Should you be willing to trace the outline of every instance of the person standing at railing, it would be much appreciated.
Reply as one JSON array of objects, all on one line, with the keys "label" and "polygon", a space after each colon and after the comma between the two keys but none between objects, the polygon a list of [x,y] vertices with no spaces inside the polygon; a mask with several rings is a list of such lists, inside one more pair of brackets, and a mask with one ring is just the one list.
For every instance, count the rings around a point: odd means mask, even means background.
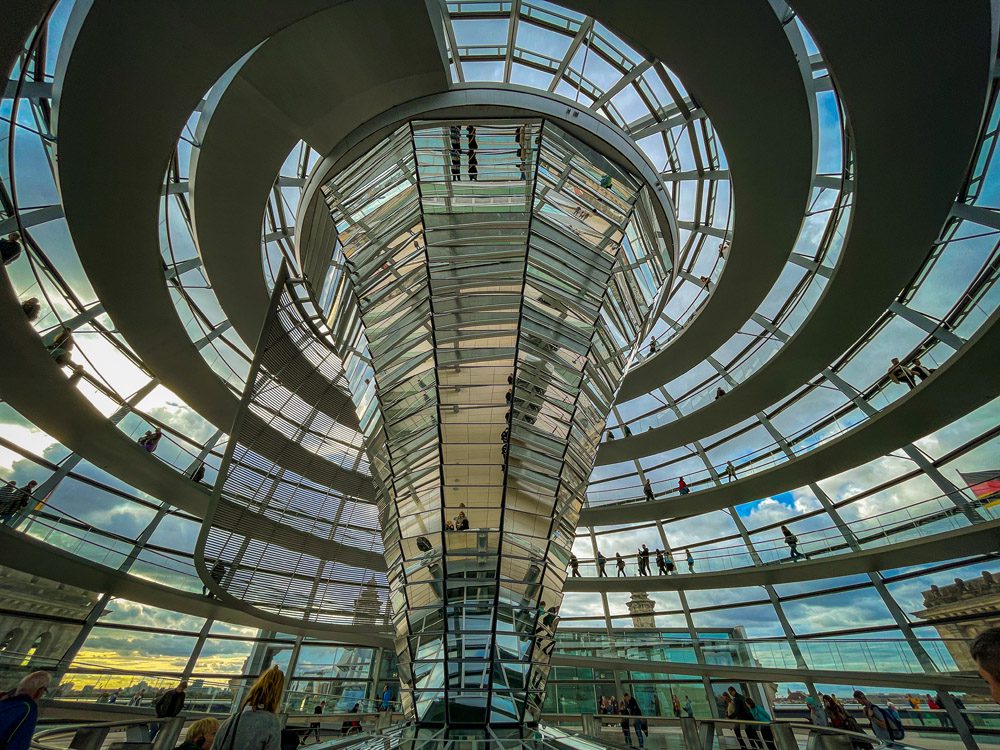
[{"label": "person standing at railing", "polygon": [[[303,742],[314,734],[317,742],[321,741],[321,736],[320,732],[321,728],[321,720],[315,720],[310,723],[308,730],[303,738]],[[314,709],[314,715],[322,715],[325,708],[325,701],[321,701]]]},{"label": "person standing at railing", "polygon": [[632,747],[632,743],[630,727],[629,709],[626,694],[618,704],[616,713],[621,716],[621,720],[620,724],[623,734],[625,743],[628,747]]},{"label": "person standing at railing", "polygon": [[597,553],[597,557],[598,573],[599,577],[607,577],[606,569],[606,565],[607,559],[598,549]]},{"label": "person standing at railing", "polygon": [[649,561],[649,551],[647,545],[643,544],[638,551],[639,572],[640,576],[649,576],[650,572]]},{"label": "person standing at railing", "polygon": [[[180,714],[184,707],[186,696],[186,691],[188,684],[186,680],[182,680],[176,687],[166,691],[155,701],[154,708],[157,718],[172,718]],[[154,740],[161,727],[159,723],[150,724],[150,742]]]},{"label": "person standing at railing", "polygon": [[[829,726],[848,731],[864,734],[863,729],[854,717],[849,714],[840,702],[828,695],[823,695],[823,703],[829,722]],[[872,750],[871,744],[852,738],[852,744],[855,750]]]},{"label": "person standing at railing", "polygon": [[212,750],[280,750],[281,722],[277,714],[285,680],[284,675],[277,666],[273,666],[258,678],[247,694],[238,711],[224,721],[220,728]]},{"label": "person standing at railing", "polygon": [[678,482],[678,494],[683,495],[689,494],[690,490],[683,477],[679,477]]},{"label": "person standing at railing", "polygon": [[746,704],[751,714],[756,721],[766,724],[759,728],[761,737],[767,750],[776,750],[776,745],[773,733],[770,726],[765,726],[772,722],[772,718],[768,712],[761,706],[755,703],[753,699],[748,696],[745,697]]},{"label": "person standing at railing", "polygon": [[[733,707],[733,713],[731,718],[741,721],[755,721],[754,717],[749,707],[747,700],[742,694],[738,692],[734,686],[730,686],[727,691],[731,699],[731,704]],[[757,727],[752,725],[745,725],[747,737],[752,747],[759,748],[763,747]]]},{"label": "person standing at railing", "polygon": [[39,483],[33,479],[18,489],[14,482],[8,482],[0,494],[0,522],[5,524],[12,520],[17,518],[21,511],[34,501],[33,493]]},{"label": "person standing at railing", "polygon": [[901,364],[898,358],[892,358],[890,367],[888,369],[887,374],[892,382],[898,384],[906,384],[912,390],[916,384],[916,379],[912,371],[904,365]]},{"label": "person standing at railing", "polygon": [[648,736],[648,726],[642,717],[642,712],[638,703],[634,696],[626,693],[624,697],[624,701],[626,705],[628,714],[633,717],[633,724],[637,738],[639,748],[644,748],[644,736]]},{"label": "person standing at railing", "polygon": [[20,681],[13,695],[0,702],[0,746],[8,750],[28,750],[38,717],[38,707],[37,703],[48,690],[51,679],[50,672],[37,671],[29,674]]},{"label": "person standing at railing", "polygon": [[688,718],[694,718],[693,705],[690,696],[685,696],[684,710]]},{"label": "person standing at railing", "polygon": [[569,561],[569,565],[571,570],[571,577],[580,577],[579,568],[579,561],[575,554],[570,557]]},{"label": "person standing at railing", "polygon": [[727,461],[726,464],[725,475],[730,482],[735,481],[737,478],[736,470],[734,466],[731,461]]},{"label": "person standing at railing", "polygon": [[[736,713],[736,709],[731,696],[727,691],[723,691],[721,697],[725,710],[725,718],[732,720],[737,720]],[[742,750],[747,750],[747,746],[744,740],[740,724],[734,723],[732,729],[739,745]]]},{"label": "person standing at railing", "polygon": [[689,573],[695,573],[695,560],[690,550],[686,550],[686,560],[689,571]]}]

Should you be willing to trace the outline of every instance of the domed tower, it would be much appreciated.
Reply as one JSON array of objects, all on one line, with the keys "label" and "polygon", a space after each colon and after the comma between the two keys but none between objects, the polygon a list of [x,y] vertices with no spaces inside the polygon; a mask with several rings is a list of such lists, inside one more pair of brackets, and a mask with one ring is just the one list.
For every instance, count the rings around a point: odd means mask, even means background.
[{"label": "domed tower", "polygon": [[632,617],[633,626],[638,629],[648,629],[655,628],[655,619],[653,615],[656,606],[656,602],[650,598],[648,594],[644,592],[633,592],[627,604],[628,609]]}]

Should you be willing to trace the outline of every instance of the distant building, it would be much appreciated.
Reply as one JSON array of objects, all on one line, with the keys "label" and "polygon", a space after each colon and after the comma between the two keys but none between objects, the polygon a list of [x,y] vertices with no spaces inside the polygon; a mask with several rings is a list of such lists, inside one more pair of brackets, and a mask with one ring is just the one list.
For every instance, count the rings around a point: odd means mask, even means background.
[{"label": "distant building", "polygon": [[635,628],[656,628],[653,612],[655,612],[656,602],[650,598],[648,594],[644,592],[633,592],[630,599],[627,603],[628,610],[632,616],[633,624]]},{"label": "distant building", "polygon": [[1,688],[27,670],[49,666],[62,657],[82,628],[82,623],[97,601],[97,594],[9,568],[0,568],[0,599],[3,603],[3,609],[0,613],[0,683]]},{"label": "distant building", "polygon": [[[987,571],[983,571],[980,578],[964,580],[956,578],[954,583],[943,587],[933,586],[923,593],[925,608],[912,614],[927,621],[934,626],[960,670],[976,671],[976,666],[968,652],[968,641],[988,629],[1000,626],[1000,616],[994,614],[1000,610],[1000,581]],[[971,617],[975,618],[957,622],[949,622],[952,618]]]},{"label": "distant building", "polygon": [[360,594],[354,601],[354,609],[353,624],[358,625],[370,624],[369,625],[379,624],[383,621],[382,605],[374,579],[373,577],[362,587]]}]

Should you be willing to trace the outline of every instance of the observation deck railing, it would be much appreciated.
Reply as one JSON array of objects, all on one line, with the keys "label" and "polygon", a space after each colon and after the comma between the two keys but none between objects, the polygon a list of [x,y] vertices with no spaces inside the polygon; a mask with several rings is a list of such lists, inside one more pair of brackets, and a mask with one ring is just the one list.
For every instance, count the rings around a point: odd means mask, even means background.
[{"label": "observation deck railing", "polygon": [[[781,669],[800,669],[793,647],[786,639],[676,638],[642,637],[644,631],[624,630],[617,634],[586,634],[572,640],[556,638],[555,654],[636,661],[691,663],[690,656],[700,650],[707,665]],[[795,645],[805,662],[805,669],[838,671],[889,672],[919,674],[927,673],[904,638],[825,638],[798,639]],[[920,643],[938,671],[943,674],[972,674],[959,671],[952,655],[954,651],[967,652],[971,641],[964,639],[921,638]]]},{"label": "observation deck railing", "polygon": [[[862,551],[968,527],[970,522],[964,510],[954,505],[950,493],[940,495],[867,517],[845,522],[844,526],[853,534]],[[695,573],[728,571],[794,562],[783,536],[753,538],[753,553],[743,542],[726,545],[715,545],[710,542],[701,542],[673,551],[672,559],[677,572],[689,573],[684,551],[690,550],[695,559]],[[830,523],[820,528],[796,531],[797,550],[804,560],[854,552],[838,526]],[[1000,506],[968,501],[988,520],[1000,520]],[[638,576],[638,554],[621,555],[626,564],[625,572],[628,577]],[[583,576],[599,575],[595,559],[580,558],[580,569]],[[601,550],[607,557],[607,577],[617,577],[618,573],[613,551]],[[650,559],[651,575],[656,576],[655,550],[651,550]],[[795,518],[788,518],[786,524],[794,523]],[[968,487],[957,490],[961,494]]]}]

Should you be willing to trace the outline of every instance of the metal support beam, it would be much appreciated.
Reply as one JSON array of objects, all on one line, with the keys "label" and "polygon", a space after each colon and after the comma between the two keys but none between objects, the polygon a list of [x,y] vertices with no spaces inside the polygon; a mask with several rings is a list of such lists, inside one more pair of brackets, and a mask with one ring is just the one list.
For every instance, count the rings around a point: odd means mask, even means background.
[{"label": "metal support beam", "polygon": [[895,300],[889,307],[890,311],[920,328],[936,339],[957,351],[967,342],[951,331],[947,329],[938,321]]},{"label": "metal support beam", "polygon": [[[30,210],[20,212],[21,226],[28,228],[55,220],[63,218],[64,215],[62,205],[52,205]],[[12,216],[0,221],[0,235],[5,235],[18,230],[17,216]]]}]

